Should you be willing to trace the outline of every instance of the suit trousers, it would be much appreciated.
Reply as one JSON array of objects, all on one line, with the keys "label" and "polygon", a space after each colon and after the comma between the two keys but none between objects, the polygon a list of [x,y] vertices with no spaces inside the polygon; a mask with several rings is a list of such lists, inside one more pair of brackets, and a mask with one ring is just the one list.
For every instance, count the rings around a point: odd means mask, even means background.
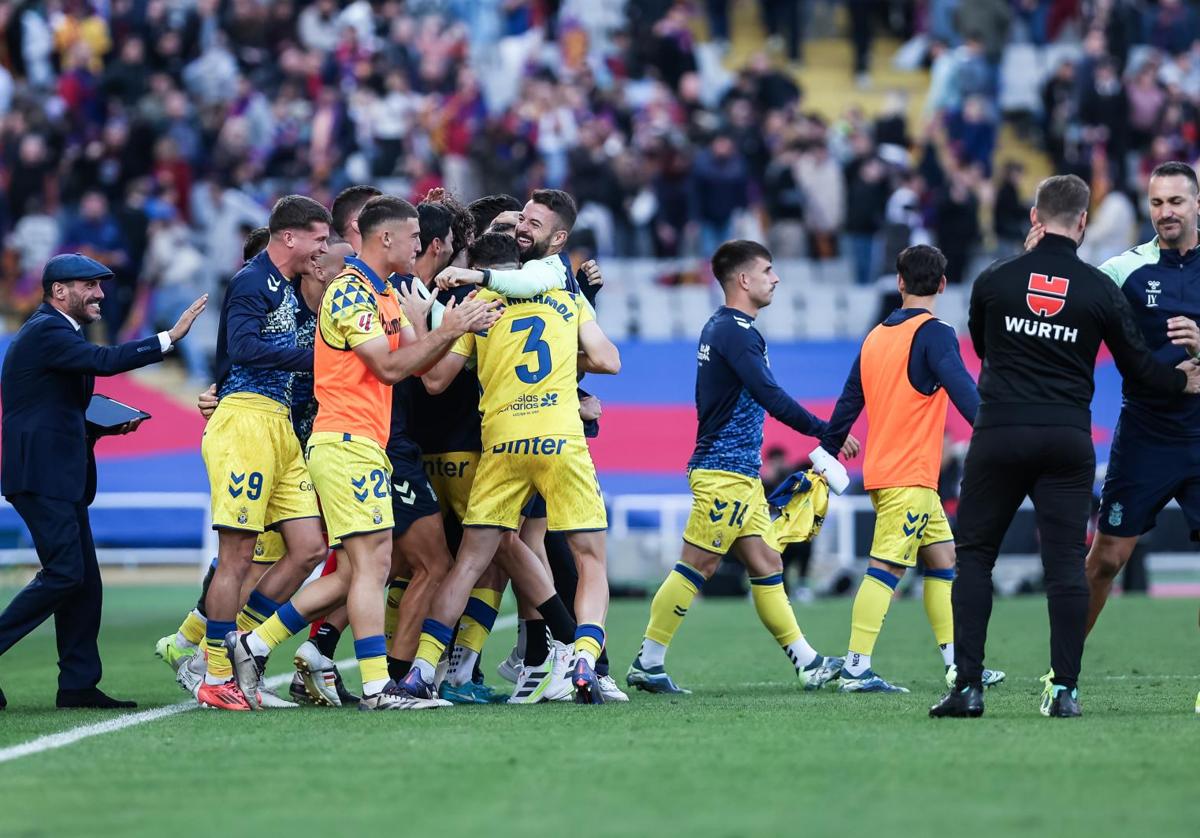
[{"label": "suit trousers", "polygon": [[1033,501],[1044,573],[1050,624],[1050,658],[1057,683],[1074,689],[1080,670],[1089,595],[1085,575],[1086,535],[1091,508],[1096,456],[1089,431],[1063,426],[1001,426],[975,429],[966,455],[956,526],[957,574],[952,590],[958,686],[980,685],[993,596],[992,573],[1002,540],[1016,512],[1027,496]]},{"label": "suit trousers", "polygon": [[86,503],[82,500],[75,503],[22,492],[7,498],[29,528],[42,567],[33,580],[17,594],[0,615],[0,656],[50,617],[54,616],[59,660],[59,690],[77,690],[95,687],[101,679],[102,671],[98,645],[102,606],[102,583]]}]

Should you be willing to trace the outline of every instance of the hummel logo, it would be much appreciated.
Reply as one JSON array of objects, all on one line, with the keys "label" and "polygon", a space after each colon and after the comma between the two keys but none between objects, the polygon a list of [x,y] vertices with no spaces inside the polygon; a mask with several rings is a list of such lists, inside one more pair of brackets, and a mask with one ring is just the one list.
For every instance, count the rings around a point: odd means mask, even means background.
[{"label": "hummel logo", "polygon": [[744,329],[748,329],[752,327],[753,323],[750,321],[746,321],[739,318],[734,318],[735,322]]},{"label": "hummel logo", "polygon": [[360,502],[364,502],[368,494],[368,490],[365,488],[366,480],[366,476],[365,475],[357,479],[351,478],[350,483],[357,489],[361,489],[361,491],[356,491],[353,493],[355,498]]},{"label": "hummel logo", "polygon": [[411,489],[408,480],[401,483],[394,483],[393,488],[395,492],[405,504],[411,505],[415,503],[416,494],[415,490]]},{"label": "hummel logo", "polygon": [[277,292],[280,287],[280,280],[276,277],[269,275],[267,279],[267,284],[271,292]]},{"label": "hummel logo", "polygon": [[231,472],[230,475],[231,484],[228,488],[230,495],[235,498],[239,497],[242,493],[243,490],[240,485],[243,481],[246,473],[238,474]]}]

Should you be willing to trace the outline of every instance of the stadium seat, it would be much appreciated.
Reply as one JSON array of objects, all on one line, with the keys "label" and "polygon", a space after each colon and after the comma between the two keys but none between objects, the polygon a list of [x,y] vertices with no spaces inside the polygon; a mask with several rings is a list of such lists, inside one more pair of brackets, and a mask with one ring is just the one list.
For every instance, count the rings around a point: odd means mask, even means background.
[{"label": "stadium seat", "polygon": [[1000,72],[1001,76],[999,106],[1004,113],[1022,113],[1040,114],[1042,107],[1040,95],[1041,84],[1047,70],[1043,63],[1044,59],[1038,48],[1031,44],[1009,44],[1004,51]]},{"label": "stadium seat", "polygon": [[694,339],[700,332],[719,304],[713,288],[706,284],[678,286],[670,291],[672,299],[670,304],[671,318],[675,331],[674,337],[681,339]]},{"label": "stadium seat", "polygon": [[606,286],[597,301],[597,321],[608,337],[615,341],[625,340],[630,335],[633,314],[631,310],[632,296],[623,285],[614,285],[610,287]]},{"label": "stadium seat", "polygon": [[657,285],[649,284],[638,291],[635,297],[636,304],[636,327],[637,337],[642,340],[659,341],[670,340],[674,335],[674,328],[670,314],[673,302],[669,290]]}]

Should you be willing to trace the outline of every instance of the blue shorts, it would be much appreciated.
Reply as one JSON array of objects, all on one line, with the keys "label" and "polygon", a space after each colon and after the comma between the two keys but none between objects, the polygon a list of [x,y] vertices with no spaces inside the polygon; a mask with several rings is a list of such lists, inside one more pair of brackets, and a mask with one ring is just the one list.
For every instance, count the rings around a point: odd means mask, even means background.
[{"label": "blue shorts", "polygon": [[420,458],[390,458],[392,488],[391,499],[394,521],[393,537],[401,537],[418,519],[440,512],[440,505],[427,477],[423,462]]},{"label": "blue shorts", "polygon": [[545,500],[540,493],[534,493],[526,503],[520,512],[523,518],[543,519],[547,517],[547,508]]},{"label": "blue shorts", "polygon": [[1200,532],[1200,442],[1166,440],[1141,433],[1136,425],[1121,417],[1111,447],[1110,459],[1102,490],[1098,526],[1102,534],[1119,537],[1137,537],[1153,529],[1158,514],[1172,498],[1178,502],[1195,540]]}]

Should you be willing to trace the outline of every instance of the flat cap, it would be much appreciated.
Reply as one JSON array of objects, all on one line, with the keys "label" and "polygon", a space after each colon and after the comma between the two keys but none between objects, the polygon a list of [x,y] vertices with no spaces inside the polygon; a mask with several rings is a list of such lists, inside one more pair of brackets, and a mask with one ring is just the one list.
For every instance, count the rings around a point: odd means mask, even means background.
[{"label": "flat cap", "polygon": [[45,265],[42,280],[42,288],[48,292],[54,282],[67,282],[75,280],[109,279],[113,277],[113,272],[98,261],[78,253],[54,255]]}]

